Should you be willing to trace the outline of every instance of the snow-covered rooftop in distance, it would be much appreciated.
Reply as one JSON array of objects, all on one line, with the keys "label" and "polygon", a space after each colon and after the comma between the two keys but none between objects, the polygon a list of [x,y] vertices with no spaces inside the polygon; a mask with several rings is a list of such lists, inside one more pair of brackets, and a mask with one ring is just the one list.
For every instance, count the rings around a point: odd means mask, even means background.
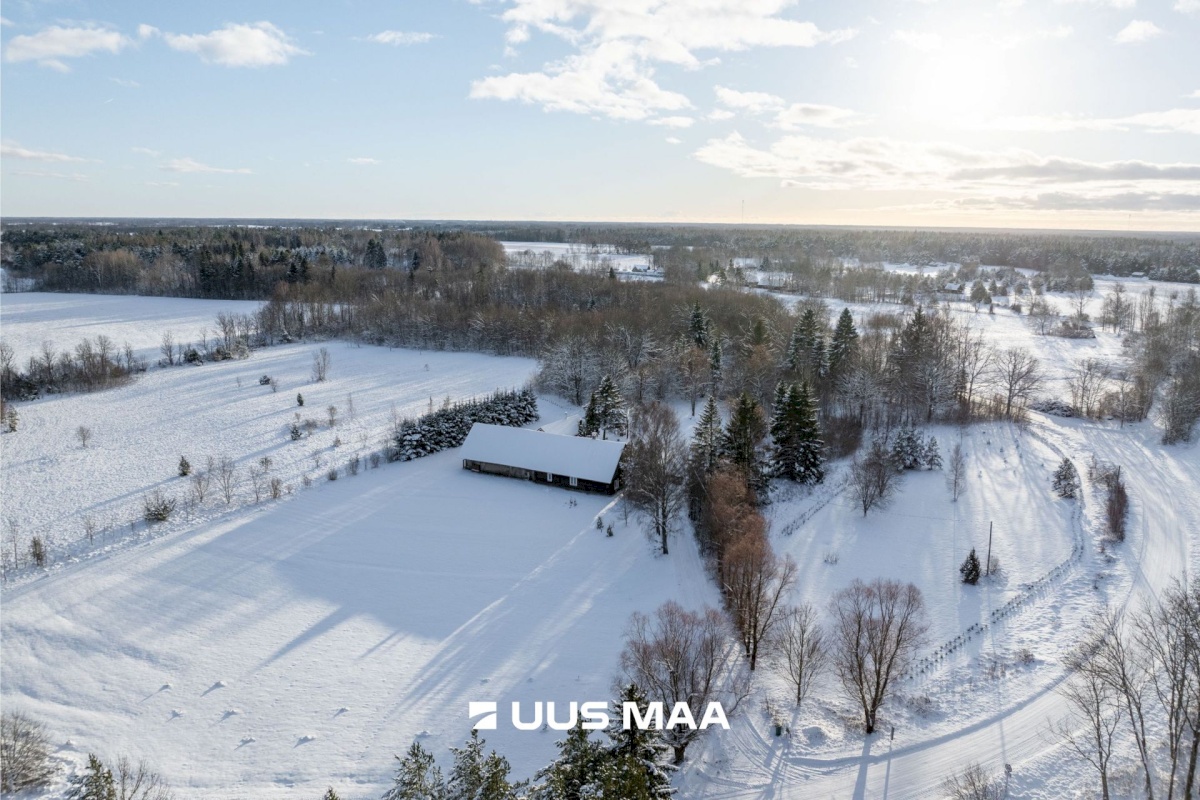
[{"label": "snow-covered rooftop in distance", "polygon": [[521,428],[475,423],[462,447],[462,459],[506,465],[604,483],[612,481],[624,447],[622,442],[599,440],[583,437],[559,435]]}]

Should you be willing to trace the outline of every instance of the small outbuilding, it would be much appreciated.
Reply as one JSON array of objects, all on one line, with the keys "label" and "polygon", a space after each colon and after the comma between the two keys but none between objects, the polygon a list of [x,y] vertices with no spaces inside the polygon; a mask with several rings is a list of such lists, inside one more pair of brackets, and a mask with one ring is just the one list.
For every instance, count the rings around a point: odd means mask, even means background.
[{"label": "small outbuilding", "polygon": [[584,491],[613,494],[621,488],[620,460],[625,446],[623,442],[599,440],[586,437],[560,435],[522,428],[476,423],[472,427],[462,447],[463,468],[475,472],[500,475]]}]

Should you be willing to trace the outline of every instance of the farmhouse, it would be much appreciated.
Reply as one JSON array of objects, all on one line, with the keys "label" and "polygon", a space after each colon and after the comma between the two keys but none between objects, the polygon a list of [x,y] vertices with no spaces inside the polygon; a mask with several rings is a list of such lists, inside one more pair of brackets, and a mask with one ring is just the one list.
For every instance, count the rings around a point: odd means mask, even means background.
[{"label": "farmhouse", "polygon": [[585,437],[557,435],[521,428],[475,423],[462,447],[463,468],[471,471],[501,475],[586,491],[614,494],[621,486],[620,460],[624,447],[622,442],[597,440]]}]

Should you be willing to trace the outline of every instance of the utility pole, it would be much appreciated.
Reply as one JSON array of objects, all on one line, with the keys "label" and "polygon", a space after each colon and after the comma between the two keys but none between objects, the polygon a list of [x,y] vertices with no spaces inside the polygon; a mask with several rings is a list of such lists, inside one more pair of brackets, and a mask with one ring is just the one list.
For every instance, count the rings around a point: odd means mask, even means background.
[{"label": "utility pole", "polygon": [[985,572],[985,576],[990,575],[991,551],[992,547],[992,538],[993,522],[989,520],[989,539]]}]

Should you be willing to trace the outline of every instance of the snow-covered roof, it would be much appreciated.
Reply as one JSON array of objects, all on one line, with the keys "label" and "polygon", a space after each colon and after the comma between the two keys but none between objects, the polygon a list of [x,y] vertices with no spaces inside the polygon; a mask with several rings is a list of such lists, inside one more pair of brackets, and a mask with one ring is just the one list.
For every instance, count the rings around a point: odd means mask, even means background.
[{"label": "snow-covered roof", "polygon": [[475,423],[462,447],[461,454],[463,459],[506,465],[604,483],[612,481],[624,447],[624,442],[599,440],[583,437],[559,435],[521,428]]}]

